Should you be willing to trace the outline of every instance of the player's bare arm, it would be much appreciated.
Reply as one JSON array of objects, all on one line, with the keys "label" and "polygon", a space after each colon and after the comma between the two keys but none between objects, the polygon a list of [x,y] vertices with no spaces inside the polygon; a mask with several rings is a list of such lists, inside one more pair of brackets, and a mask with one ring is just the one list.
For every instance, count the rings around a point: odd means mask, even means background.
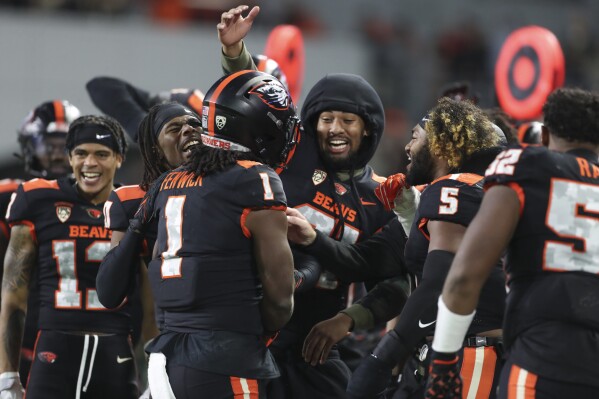
[{"label": "player's bare arm", "polygon": [[221,14],[221,20],[217,27],[218,36],[222,46],[223,52],[226,56],[234,58],[240,56],[242,49],[242,40],[250,30],[254,20],[261,10],[258,6],[254,6],[249,12],[246,17],[241,16],[243,12],[247,11],[249,7],[245,5],[241,5]]},{"label": "player's bare arm", "polygon": [[263,299],[261,303],[261,310],[264,328],[268,331],[276,331],[285,325],[291,316],[293,308],[293,293],[294,289],[293,266],[293,259],[287,238],[287,219],[284,212],[272,210],[258,210],[250,212],[246,220],[246,226],[251,232],[259,274],[263,287]]},{"label": "player's bare arm", "polygon": [[37,257],[37,249],[32,237],[28,226],[18,225],[11,229],[11,236],[5,258],[4,269],[4,274],[2,282],[2,301],[0,317],[0,337],[1,341],[0,350],[0,372],[13,371],[18,370],[20,351],[27,307],[27,300],[29,292],[29,284],[31,273]]},{"label": "player's bare arm", "polygon": [[510,239],[519,220],[520,204],[517,195],[511,188],[499,185],[490,188],[485,194],[480,209],[470,225],[465,235],[460,249],[457,253],[443,288],[443,300],[448,308],[453,312],[464,315],[472,313],[476,307],[482,287]]}]

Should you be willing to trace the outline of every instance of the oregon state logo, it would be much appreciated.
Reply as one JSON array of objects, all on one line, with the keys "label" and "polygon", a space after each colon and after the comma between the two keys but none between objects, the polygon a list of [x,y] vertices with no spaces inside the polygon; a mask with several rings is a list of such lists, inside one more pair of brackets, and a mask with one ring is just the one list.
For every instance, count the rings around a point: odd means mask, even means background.
[{"label": "oregon state logo", "polygon": [[57,217],[61,223],[65,223],[70,217],[72,212],[72,204],[66,203],[56,203],[55,205],[56,209],[56,213]]},{"label": "oregon state logo", "polygon": [[254,88],[248,93],[256,95],[269,107],[278,110],[287,110],[290,105],[290,98],[288,93],[284,86],[279,82],[275,80],[270,80],[259,85]]},{"label": "oregon state logo", "polygon": [[347,191],[347,190],[342,184],[335,182],[334,187],[335,185],[335,190],[338,195],[343,195],[348,192]]},{"label": "oregon state logo", "polygon": [[57,358],[56,354],[52,352],[45,351],[43,352],[39,352],[38,355],[38,359],[42,362],[51,364],[55,362]]},{"label": "oregon state logo", "polygon": [[321,170],[315,169],[312,178],[314,185],[318,185],[320,184],[326,179],[327,173]]},{"label": "oregon state logo", "polygon": [[89,216],[94,219],[99,219],[102,215],[102,211],[97,209],[91,208],[87,208],[86,210]]}]

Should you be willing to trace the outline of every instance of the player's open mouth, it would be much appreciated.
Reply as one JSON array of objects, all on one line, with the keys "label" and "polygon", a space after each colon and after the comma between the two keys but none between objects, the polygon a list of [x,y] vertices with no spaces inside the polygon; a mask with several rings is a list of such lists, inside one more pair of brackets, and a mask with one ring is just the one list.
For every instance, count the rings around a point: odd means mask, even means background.
[{"label": "player's open mouth", "polygon": [[93,172],[82,172],[82,175],[84,182],[89,183],[94,183],[98,181],[100,179],[101,173]]},{"label": "player's open mouth", "polygon": [[331,139],[327,141],[329,152],[333,154],[341,154],[349,151],[350,148],[349,141],[345,139],[334,138],[336,139]]},{"label": "player's open mouth", "polygon": [[182,149],[182,154],[186,157],[187,157],[191,154],[190,153],[193,145],[194,146],[200,144],[200,141],[198,140],[191,140],[185,144],[184,145]]}]

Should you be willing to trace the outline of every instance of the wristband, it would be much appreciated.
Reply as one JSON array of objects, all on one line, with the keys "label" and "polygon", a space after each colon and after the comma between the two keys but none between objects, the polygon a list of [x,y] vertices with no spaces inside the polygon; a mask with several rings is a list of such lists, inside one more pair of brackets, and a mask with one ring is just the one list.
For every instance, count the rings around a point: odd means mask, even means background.
[{"label": "wristband", "polygon": [[468,315],[462,315],[452,312],[445,304],[441,295],[438,300],[438,307],[437,322],[432,347],[435,352],[446,353],[450,353],[459,351],[463,344],[467,332],[476,312],[474,311]]}]

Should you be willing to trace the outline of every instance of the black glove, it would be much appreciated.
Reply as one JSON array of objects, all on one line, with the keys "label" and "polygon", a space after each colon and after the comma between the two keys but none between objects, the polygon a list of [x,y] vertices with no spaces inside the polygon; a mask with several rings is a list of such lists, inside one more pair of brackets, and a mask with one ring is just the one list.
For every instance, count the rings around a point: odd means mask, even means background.
[{"label": "black glove", "polygon": [[459,361],[459,357],[457,353],[443,353],[433,352],[431,355],[431,361],[429,369],[429,375],[425,392],[425,399],[462,398],[462,380],[460,374]]},{"label": "black glove", "polygon": [[353,373],[349,382],[347,390],[348,398],[355,399],[373,399],[379,397],[388,387],[392,381],[392,372],[393,366],[390,366],[372,354],[362,360],[357,368]]}]

